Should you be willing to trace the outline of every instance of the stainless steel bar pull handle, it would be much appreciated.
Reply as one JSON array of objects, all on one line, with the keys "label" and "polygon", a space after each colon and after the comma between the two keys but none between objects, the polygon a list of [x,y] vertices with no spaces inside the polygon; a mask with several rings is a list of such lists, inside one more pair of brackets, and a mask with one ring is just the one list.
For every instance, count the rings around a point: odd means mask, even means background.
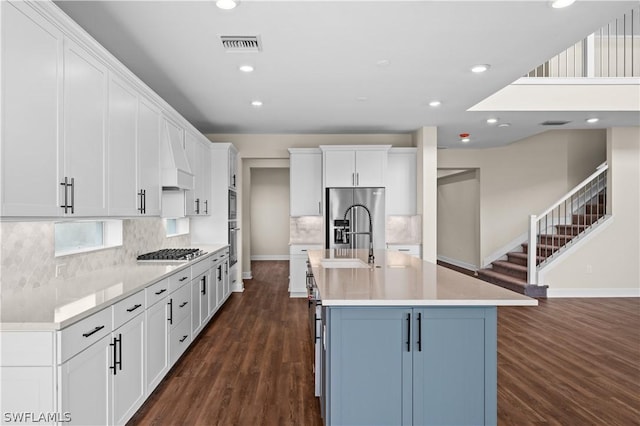
[{"label": "stainless steel bar pull handle", "polygon": [[208,200],[206,200],[204,201],[205,207],[205,209],[204,214],[208,214]]},{"label": "stainless steel bar pull handle", "polygon": [[200,213],[200,200],[198,197],[195,201],[195,213],[198,214]]},{"label": "stainless steel bar pull handle", "polygon": [[143,213],[146,214],[146,190],[142,190],[143,194]]},{"label": "stainless steel bar pull handle", "polygon": [[137,195],[139,196],[139,206],[138,211],[142,214],[144,213],[143,200],[143,190],[140,190]]},{"label": "stainless steel bar pull handle", "polygon": [[113,371],[113,375],[117,375],[117,368],[116,370],[117,362],[117,347],[116,349],[117,343],[117,338],[113,337],[113,342],[108,345],[113,348],[112,354],[113,360],[113,365],[108,367]]},{"label": "stainless steel bar pull handle", "polygon": [[203,276],[201,280],[202,286],[201,293],[202,295],[206,295],[206,276]]},{"label": "stainless steel bar pull handle", "polygon": [[168,303],[169,307],[168,320],[170,325],[174,324],[173,323],[173,299],[170,299]]},{"label": "stainless steel bar pull handle", "polygon": [[132,312],[141,307],[143,305],[139,304],[136,304],[132,307],[125,310],[128,312]]}]

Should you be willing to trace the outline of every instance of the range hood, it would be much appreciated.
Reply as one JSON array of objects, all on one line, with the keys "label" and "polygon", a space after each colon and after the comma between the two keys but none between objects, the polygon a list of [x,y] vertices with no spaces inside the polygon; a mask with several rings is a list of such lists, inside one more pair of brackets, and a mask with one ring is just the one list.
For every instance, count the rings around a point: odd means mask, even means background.
[{"label": "range hood", "polygon": [[163,190],[192,190],[194,186],[194,178],[189,165],[184,145],[184,131],[169,121],[164,119],[163,124],[161,146],[160,152],[161,158],[161,184]]}]

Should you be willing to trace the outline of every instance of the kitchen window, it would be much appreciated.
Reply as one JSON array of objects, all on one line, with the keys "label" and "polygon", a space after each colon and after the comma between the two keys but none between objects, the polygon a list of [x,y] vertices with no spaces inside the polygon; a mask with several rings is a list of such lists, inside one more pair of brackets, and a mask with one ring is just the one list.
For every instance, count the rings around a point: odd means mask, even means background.
[{"label": "kitchen window", "polygon": [[183,235],[189,234],[189,218],[170,218],[168,219],[164,219],[166,234],[167,238],[168,237]]},{"label": "kitchen window", "polygon": [[106,221],[79,221],[59,222],[54,224],[55,256],[62,256],[93,251],[113,247],[122,246],[122,220],[108,220]]}]

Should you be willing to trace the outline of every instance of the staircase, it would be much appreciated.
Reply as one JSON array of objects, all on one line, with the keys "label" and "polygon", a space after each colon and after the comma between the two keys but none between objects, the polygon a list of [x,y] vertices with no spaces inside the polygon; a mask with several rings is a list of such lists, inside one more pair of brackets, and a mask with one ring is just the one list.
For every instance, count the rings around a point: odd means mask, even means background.
[{"label": "staircase", "polygon": [[513,251],[506,253],[506,259],[499,260],[492,262],[490,267],[477,271],[478,278],[497,285],[531,297],[546,297],[547,285],[537,285],[537,270],[573,243],[575,239],[584,235],[597,223],[606,216],[606,166],[604,166],[541,215],[532,217],[530,237],[529,241],[535,241],[536,264],[532,281],[528,263],[534,257],[529,255],[529,242],[525,242]]}]

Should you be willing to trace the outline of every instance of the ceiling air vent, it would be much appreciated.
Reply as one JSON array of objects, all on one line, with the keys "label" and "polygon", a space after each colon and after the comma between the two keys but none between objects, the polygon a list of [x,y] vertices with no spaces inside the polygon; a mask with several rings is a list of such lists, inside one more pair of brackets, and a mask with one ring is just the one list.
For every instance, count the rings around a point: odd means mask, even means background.
[{"label": "ceiling air vent", "polygon": [[560,126],[568,124],[570,121],[550,120],[548,120],[541,123],[539,123],[543,126]]},{"label": "ceiling air vent", "polygon": [[220,36],[221,41],[224,48],[226,52],[258,52],[262,50],[259,36]]}]

